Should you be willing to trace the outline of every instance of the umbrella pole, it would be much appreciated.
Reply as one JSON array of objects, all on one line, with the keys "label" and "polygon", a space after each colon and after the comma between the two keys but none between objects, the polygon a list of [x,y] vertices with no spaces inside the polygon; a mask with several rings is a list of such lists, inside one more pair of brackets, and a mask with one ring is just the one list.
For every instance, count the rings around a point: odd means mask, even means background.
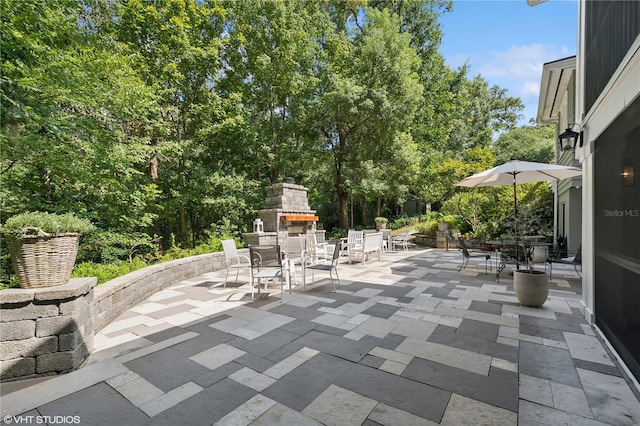
[{"label": "umbrella pole", "polygon": [[513,173],[513,182],[514,204],[514,232],[516,244],[516,269],[519,269],[519,252],[518,254],[519,248],[518,240],[517,221],[517,203],[516,180],[516,173]]},{"label": "umbrella pole", "polygon": [[517,203],[516,182],[516,175],[514,172],[513,177],[513,184],[514,204],[514,234],[516,242],[518,241],[517,224],[517,213],[518,215],[517,208]]}]

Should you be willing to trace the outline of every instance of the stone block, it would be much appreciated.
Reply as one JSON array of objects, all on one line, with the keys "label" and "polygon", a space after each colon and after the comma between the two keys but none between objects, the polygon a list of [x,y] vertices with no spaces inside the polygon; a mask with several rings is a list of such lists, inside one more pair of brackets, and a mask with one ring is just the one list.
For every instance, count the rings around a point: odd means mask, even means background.
[{"label": "stone block", "polygon": [[0,358],[3,360],[25,357],[31,357],[58,351],[58,340],[57,336],[49,336],[51,337],[40,338],[36,337],[22,340],[6,341],[0,342]]},{"label": "stone block", "polygon": [[[17,304],[7,304],[3,305],[0,314],[0,322],[9,322],[23,320],[35,320],[39,318],[50,317],[54,317],[58,315],[59,309],[57,304],[46,304],[24,303]],[[8,290],[3,290],[1,293]]]},{"label": "stone block", "polygon": [[93,348],[93,342],[95,334],[92,329],[85,334],[84,334],[78,330],[76,332],[67,334],[63,334],[59,336],[58,345],[58,351],[63,352],[72,352],[77,350],[81,346],[85,346],[88,354]]},{"label": "stone block", "polygon": [[93,352],[94,348],[94,342],[95,334],[92,330],[91,332],[87,334],[83,342],[83,346],[86,351],[86,356],[85,354],[84,358]]},{"label": "stone block", "polygon": [[94,298],[93,292],[86,293],[87,294],[77,298],[69,300],[70,301],[61,302],[59,306],[59,313],[62,315],[69,315],[73,314],[83,308],[84,308],[92,302]]},{"label": "stone block", "polygon": [[78,325],[72,316],[58,316],[57,317],[43,318],[36,320],[36,336],[39,337],[51,336],[68,333],[71,333],[77,330]]},{"label": "stone block", "polygon": [[95,331],[95,321],[94,316],[90,315],[85,323],[79,327],[79,330],[82,336],[85,337]]},{"label": "stone block", "polygon": [[30,302],[34,300],[34,289],[12,288],[0,291],[0,305],[11,304],[24,304]]},{"label": "stone block", "polygon": [[6,341],[27,339],[35,337],[35,328],[36,322],[33,320],[23,320],[19,321],[6,322],[0,323],[0,341]]},{"label": "stone block", "polygon": [[88,277],[84,278],[71,278],[67,284],[57,286],[34,289],[34,300],[39,301],[44,301],[65,300],[78,297],[88,293],[95,285],[97,281],[97,277]]},{"label": "stone block", "polygon": [[58,336],[58,345],[59,351],[72,351],[76,349],[83,341],[83,337],[79,329],[73,333],[62,334]]},{"label": "stone block", "polygon": [[95,313],[92,317],[94,326],[94,330],[98,331],[105,327],[108,323],[106,318],[107,314],[106,312],[101,312],[103,313]]},{"label": "stone block", "polygon": [[59,352],[41,355],[36,358],[36,373],[40,374],[50,372],[62,372],[72,370],[74,367],[72,352],[68,351],[66,352]]},{"label": "stone block", "polygon": [[0,380],[7,380],[7,379],[23,377],[34,375],[36,370],[36,359],[33,357],[22,357],[13,359],[0,361]]},{"label": "stone block", "polygon": [[87,346],[84,343],[75,348],[75,350],[41,355],[36,358],[36,373],[41,374],[51,372],[66,372],[77,368],[82,364],[90,352]]},{"label": "stone block", "polygon": [[103,312],[109,308],[113,305],[112,299],[113,295],[110,295],[98,300],[97,304],[94,303],[97,308],[97,313]]}]

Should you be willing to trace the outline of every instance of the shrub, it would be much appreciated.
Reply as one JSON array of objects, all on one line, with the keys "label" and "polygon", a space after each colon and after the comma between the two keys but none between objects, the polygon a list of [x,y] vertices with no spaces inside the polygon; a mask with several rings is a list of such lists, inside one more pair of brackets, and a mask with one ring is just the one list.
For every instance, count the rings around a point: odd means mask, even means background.
[{"label": "shrub", "polygon": [[325,239],[328,240],[339,240],[342,238],[346,238],[348,235],[348,231],[342,228],[335,228],[335,229],[326,235]]},{"label": "shrub", "polygon": [[147,234],[133,232],[123,233],[107,230],[99,230],[86,237],[79,248],[78,255],[79,262],[110,263],[118,261],[131,261],[135,256],[157,257],[157,249],[156,240]]},{"label": "shrub", "polygon": [[436,220],[432,219],[430,219],[425,222],[419,226],[418,231],[420,233],[429,236],[436,236],[436,232],[438,229],[438,224]]},{"label": "shrub", "polygon": [[72,274],[72,277],[97,277],[97,283],[98,285],[139,269],[150,266],[147,262],[139,258],[134,258],[131,262],[119,260],[108,264],[99,264],[91,262],[84,262],[76,265]]},{"label": "shrub", "polygon": [[408,225],[409,225],[409,218],[405,216],[403,216],[394,220],[392,224],[391,223],[391,228],[394,229],[402,228]]}]

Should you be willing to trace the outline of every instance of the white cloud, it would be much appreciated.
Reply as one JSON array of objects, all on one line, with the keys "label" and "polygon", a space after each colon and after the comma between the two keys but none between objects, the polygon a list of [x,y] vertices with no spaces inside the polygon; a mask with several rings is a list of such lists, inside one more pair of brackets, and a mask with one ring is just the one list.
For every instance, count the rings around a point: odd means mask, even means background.
[{"label": "white cloud", "polygon": [[569,48],[557,45],[533,43],[529,45],[511,46],[508,50],[499,52],[491,52],[489,61],[479,66],[479,73],[492,84],[509,89],[509,95],[520,97],[527,108],[532,109],[537,108],[543,64],[573,55]]},{"label": "white cloud", "polygon": [[575,48],[570,48],[553,44],[532,43],[527,45],[513,45],[504,51],[492,51],[488,54],[477,51],[469,55],[458,54],[447,58],[447,63],[451,66],[461,65],[467,60],[470,66],[470,73],[474,75],[479,74],[488,81],[490,85],[496,85],[508,90],[508,96],[520,97],[525,105],[525,122],[536,114],[539,95],[541,74],[544,63],[575,55]]},{"label": "white cloud", "polygon": [[540,90],[540,82],[538,78],[538,81],[525,81],[517,87],[516,92],[516,96],[518,96],[524,100],[537,100],[539,96]]},{"label": "white cloud", "polygon": [[542,67],[544,63],[556,60],[570,55],[568,48],[554,45],[546,45],[535,43],[530,45],[518,46],[511,46],[508,50],[501,52],[491,52],[491,58],[489,62],[481,66],[479,71],[484,77],[489,78],[494,77],[515,80],[531,80],[539,77],[542,71]]}]

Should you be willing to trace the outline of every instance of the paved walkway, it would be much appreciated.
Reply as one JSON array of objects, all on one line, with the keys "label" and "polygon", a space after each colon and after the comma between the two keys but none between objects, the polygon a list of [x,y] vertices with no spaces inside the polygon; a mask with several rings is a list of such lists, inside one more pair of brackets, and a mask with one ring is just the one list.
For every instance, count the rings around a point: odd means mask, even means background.
[{"label": "paved walkway", "polygon": [[339,267],[342,286],[333,294],[325,272],[316,272],[317,283],[303,292],[299,285],[281,304],[279,290],[274,288],[251,304],[244,284],[218,288],[225,271],[207,274],[160,291],[118,318],[95,337],[96,350],[82,369],[62,376],[2,384],[2,414],[6,424],[46,422],[91,425],[434,425],[640,425],[640,402],[631,387],[580,312],[580,286],[573,268],[555,267],[549,299],[542,309],[521,307],[514,296],[511,278],[504,271],[498,284],[492,274],[484,275],[484,260],[474,260],[459,274],[460,252],[429,249],[384,254],[382,260]]}]

